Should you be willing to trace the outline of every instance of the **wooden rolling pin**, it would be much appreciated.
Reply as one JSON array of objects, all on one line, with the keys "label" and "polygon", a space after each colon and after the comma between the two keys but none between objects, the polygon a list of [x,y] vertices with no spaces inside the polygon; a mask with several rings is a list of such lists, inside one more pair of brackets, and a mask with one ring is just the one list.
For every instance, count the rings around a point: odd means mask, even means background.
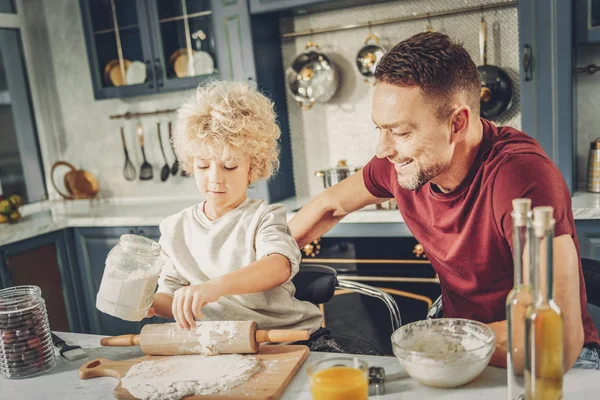
[{"label": "wooden rolling pin", "polygon": [[102,338],[101,346],[133,346],[140,345],[142,351],[147,354],[152,355],[223,354],[244,353],[256,353],[260,343],[269,342],[291,342],[309,339],[309,331],[297,330],[259,330],[255,321],[196,321],[196,327],[189,330],[179,329],[175,323],[145,325],[137,336],[133,334]]}]

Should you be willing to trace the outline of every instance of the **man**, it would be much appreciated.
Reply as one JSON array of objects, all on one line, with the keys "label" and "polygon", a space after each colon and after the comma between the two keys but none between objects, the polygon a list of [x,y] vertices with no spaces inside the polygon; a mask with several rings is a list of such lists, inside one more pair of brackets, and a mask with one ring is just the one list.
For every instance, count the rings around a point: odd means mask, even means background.
[{"label": "man", "polygon": [[301,247],[324,234],[346,215],[367,205],[395,197],[406,225],[424,248],[440,279],[443,316],[477,320],[488,324],[496,333],[498,346],[490,364],[506,367],[507,333],[505,299],[513,284],[511,200],[523,197],[532,199],[532,207],[547,205],[554,207],[555,228],[554,251],[554,298],[562,311],[564,324],[564,367],[567,372],[582,354],[577,366],[600,369],[597,350],[600,339],[586,308],[586,297],[569,191],[561,174],[536,141],[516,129],[497,126],[479,117],[481,84],[476,66],[464,48],[440,33],[421,33],[401,42],[382,58],[375,73],[377,81],[373,99],[372,118],[379,135],[376,155],[362,170],[318,195],[289,222],[292,233]]}]

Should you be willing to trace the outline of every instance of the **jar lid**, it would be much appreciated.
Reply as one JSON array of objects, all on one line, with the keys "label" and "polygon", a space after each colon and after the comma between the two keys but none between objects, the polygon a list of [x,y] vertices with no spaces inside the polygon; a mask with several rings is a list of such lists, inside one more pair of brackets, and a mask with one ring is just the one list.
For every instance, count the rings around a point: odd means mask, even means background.
[{"label": "jar lid", "polygon": [[600,149],[600,137],[591,142],[590,147],[592,150],[599,149]]},{"label": "jar lid", "polygon": [[153,240],[140,235],[130,234],[125,234],[120,237],[119,241],[119,245],[123,246],[125,250],[134,252],[138,254],[150,256],[159,256],[161,248],[160,244]]}]

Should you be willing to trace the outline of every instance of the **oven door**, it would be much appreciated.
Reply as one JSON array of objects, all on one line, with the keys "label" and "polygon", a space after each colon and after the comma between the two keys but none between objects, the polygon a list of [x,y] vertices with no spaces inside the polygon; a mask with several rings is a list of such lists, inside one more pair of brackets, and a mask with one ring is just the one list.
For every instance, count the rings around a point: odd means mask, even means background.
[{"label": "oven door", "polygon": [[[302,249],[304,264],[317,264],[329,266],[337,270],[339,280],[350,280],[374,286],[391,294],[398,304],[403,324],[425,319],[429,306],[440,294],[439,281],[421,245],[413,237],[341,238],[329,238],[325,237],[313,242]],[[339,290],[331,301],[321,306],[325,319],[324,323],[334,334],[340,334],[359,338],[368,342],[384,354],[392,354],[391,341],[392,328],[388,310],[379,299]]]}]

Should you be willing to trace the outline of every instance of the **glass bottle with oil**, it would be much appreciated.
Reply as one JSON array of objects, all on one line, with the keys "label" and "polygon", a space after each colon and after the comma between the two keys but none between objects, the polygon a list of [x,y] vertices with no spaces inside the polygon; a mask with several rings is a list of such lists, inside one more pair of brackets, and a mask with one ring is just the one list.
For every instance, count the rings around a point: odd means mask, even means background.
[{"label": "glass bottle with oil", "polygon": [[562,400],[563,384],[563,324],[561,312],[559,308],[552,298],[553,278],[553,244],[554,230],[553,207],[535,207],[533,211],[533,272],[534,304],[526,320],[526,341],[528,345],[526,351],[525,380],[527,400]]},{"label": "glass bottle with oil", "polygon": [[514,287],[509,293],[506,300],[506,309],[508,332],[507,371],[509,400],[517,400],[522,399],[525,393],[525,388],[523,378],[525,358],[525,320],[528,312],[533,303],[533,295],[530,281],[531,259],[531,200],[521,198],[512,200],[513,210],[512,214],[513,226],[513,241]]}]

